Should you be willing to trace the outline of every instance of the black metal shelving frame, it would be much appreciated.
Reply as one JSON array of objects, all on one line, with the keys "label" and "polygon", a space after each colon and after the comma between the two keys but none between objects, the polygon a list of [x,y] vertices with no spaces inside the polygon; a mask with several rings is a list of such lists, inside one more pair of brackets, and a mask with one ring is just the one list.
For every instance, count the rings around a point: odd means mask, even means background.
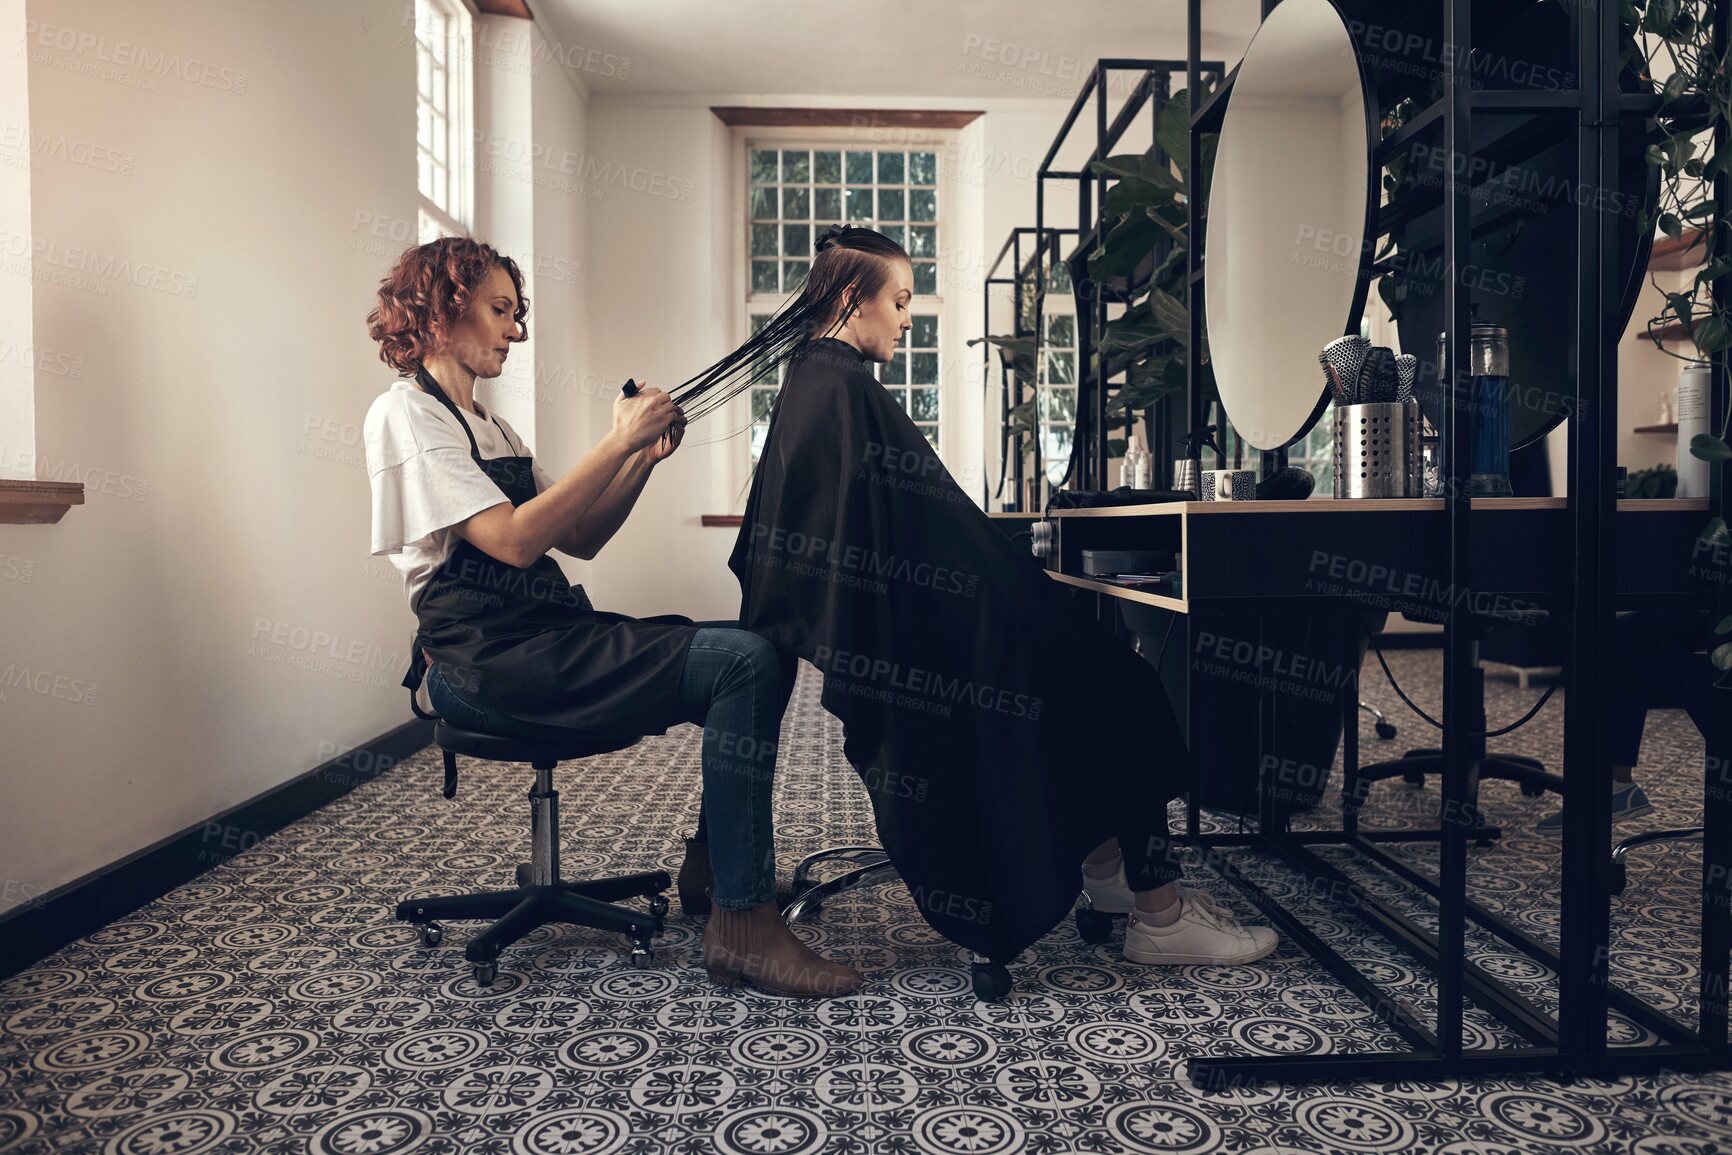
[{"label": "black metal shelving frame", "polygon": [[[983,334],[991,333],[992,303],[991,286],[1006,285],[1011,288],[1013,317],[1010,337],[1026,337],[1022,305],[1023,287],[1031,266],[1039,267],[1038,253],[1025,261],[1022,255],[1024,238],[1031,237],[1031,252],[1038,250],[1041,229],[1018,226],[1012,230],[988,270],[983,295]],[[1022,383],[1007,371],[1012,390],[1000,389],[1000,441],[1001,451],[998,492],[1002,493],[1006,471],[1012,475],[1015,509],[1023,510],[1025,478],[1024,458],[1020,441],[1023,434],[1010,432],[1008,425],[1010,410],[1025,401]],[[993,352],[991,345],[983,345],[983,388],[990,394]],[[1038,434],[1033,437],[1033,474],[1041,476],[1041,446]],[[983,508],[990,509],[994,497],[989,478],[983,468]],[[1001,270],[1007,256],[1011,256],[1011,276],[1002,276]],[[1039,372],[1037,359],[1033,386],[1038,397]],[[1076,228],[1048,230],[1054,234],[1075,233]],[[1034,328],[1038,348],[1039,316],[1037,312]]]},{"label": "black metal shelving frame", "polygon": [[[1611,875],[1610,759],[1607,726],[1616,589],[1617,333],[1612,330],[1620,288],[1615,214],[1582,208],[1578,199],[1579,275],[1570,313],[1577,349],[1567,488],[1572,587],[1560,603],[1571,632],[1564,757],[1572,787],[1564,796],[1559,946],[1556,950],[1467,898],[1467,865],[1485,720],[1470,612],[1452,597],[1444,632],[1443,820],[1438,829],[1391,836],[1360,832],[1351,804],[1338,831],[1292,832],[1277,821],[1266,792],[1258,830],[1250,835],[1202,835],[1193,801],[1187,834],[1266,915],[1378,1015],[1410,1049],[1337,1055],[1200,1057],[1189,1060],[1190,1077],[1204,1088],[1281,1079],[1435,1079],[1519,1073],[1600,1075],[1732,1068],[1728,1036],[1728,956],[1732,949],[1732,769],[1732,711],[1722,711],[1706,740],[1699,1014],[1694,1028],[1612,984],[1609,972]],[[1375,148],[1377,164],[1434,135],[1452,161],[1443,193],[1445,251],[1451,288],[1445,311],[1449,366],[1468,366],[1469,283],[1454,272],[1468,266],[1472,193],[1453,158],[1472,155],[1474,114],[1523,112],[1574,120],[1580,188],[1618,188],[1618,136],[1623,117],[1653,115],[1659,98],[1619,90],[1617,5],[1568,5],[1577,87],[1550,91],[1472,89],[1467,52],[1450,53],[1442,97]],[[1230,849],[1258,850],[1342,889],[1355,914],[1436,975],[1439,1002],[1431,1023],[1385,991],[1222,857]],[[1464,956],[1469,921],[1553,970],[1558,977],[1558,1012],[1552,1016]],[[1449,435],[1446,492],[1450,589],[1471,589],[1475,521],[1469,494],[1469,437]],[[1319,845],[1348,846],[1365,861],[1422,889],[1437,902],[1435,934],[1371,895],[1312,849]],[[1471,998],[1526,1041],[1525,1047],[1468,1048],[1463,1045],[1464,999]],[[1203,135],[1220,130],[1237,69],[1192,113],[1191,172],[1198,172]],[[1435,878],[1386,853],[1375,842],[1436,841],[1440,867]],[[1199,368],[1202,308],[1192,305],[1188,401],[1192,428],[1204,423]],[[1445,44],[1471,44],[1471,0],[1415,0],[1441,4]],[[1344,696],[1344,798],[1357,796],[1356,694]],[[1200,305],[1206,256],[1200,244],[1203,206],[1191,198],[1189,298]],[[1192,92],[1200,82],[1201,0],[1187,0],[1187,76]],[[1449,387],[1448,432],[1467,431],[1471,404],[1459,367]],[[1608,1013],[1614,1007],[1660,1041],[1612,1046]],[[1712,358],[1712,427],[1723,428],[1728,404],[1726,355]],[[1712,511],[1725,518],[1732,464],[1713,468]],[[1728,7],[1719,5],[1712,31],[1714,51],[1722,57],[1728,44]],[[1720,614],[1732,612],[1732,585],[1722,580],[1715,595]],[[1714,196],[1725,204],[1729,179],[1722,170],[1714,178]],[[1724,301],[1732,279],[1714,281],[1714,299]],[[1726,149],[1726,125],[1715,125],[1716,148]],[[1379,238],[1387,231],[1388,209],[1379,216]]]},{"label": "black metal shelving frame", "polygon": [[[1111,302],[1133,299],[1165,256],[1170,242],[1164,238],[1122,288],[1097,284],[1085,276],[1087,252],[1097,244],[1105,226],[1100,210],[1112,178],[1088,171],[1091,163],[1109,157],[1147,106],[1151,106],[1151,145],[1158,160],[1166,158],[1158,143],[1159,119],[1172,94],[1173,75],[1184,72],[1219,82],[1225,67],[1217,62],[1102,57],[1090,71],[1036,171],[1035,226],[1014,228],[987,272],[984,329],[991,332],[991,285],[1011,285],[1015,316],[1012,336],[1032,336],[1036,397],[1041,375],[1044,307],[1050,261],[1065,262],[1077,297],[1077,366],[1078,410],[1073,447],[1088,441],[1086,452],[1073,448],[1071,476],[1079,489],[1105,488],[1109,428],[1105,414],[1115,376],[1124,371],[1105,360],[1089,369]],[[1055,169],[1055,160],[1093,100],[1094,145],[1077,170]],[[1074,181],[1077,199],[1076,226],[1049,227],[1046,223],[1048,181]],[[1108,88],[1112,74],[1140,71],[1136,84],[1109,121]],[[1170,457],[1170,432],[1154,426],[1147,436],[1158,476],[1164,476]],[[1021,509],[1025,483],[1021,445],[1014,442],[1006,449],[1014,452],[1017,508]],[[1034,285],[1034,323],[1030,332],[1024,332],[1022,296],[1026,284]],[[1037,401],[1033,473],[1038,482],[1042,478]],[[1024,399],[1018,382],[1015,403],[1006,398],[1001,407],[1001,418]],[[1061,253],[1060,244],[1067,235],[1078,238],[1070,254]],[[1144,420],[1152,426],[1161,425],[1152,406],[1144,410]],[[990,347],[982,361],[987,383],[991,381]],[[1001,271],[1006,255],[1012,256],[1012,274],[1006,277]],[[1031,238],[1027,258],[1023,254],[1023,238]],[[1036,493],[1050,492],[1043,480]],[[1127,427],[1136,419],[1127,413]]]}]

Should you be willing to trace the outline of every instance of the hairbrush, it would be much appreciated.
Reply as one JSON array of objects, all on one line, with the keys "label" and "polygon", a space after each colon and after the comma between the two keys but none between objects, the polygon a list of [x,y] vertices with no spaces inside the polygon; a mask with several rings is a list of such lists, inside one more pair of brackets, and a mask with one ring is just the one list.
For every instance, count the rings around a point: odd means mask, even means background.
[{"label": "hairbrush", "polygon": [[1417,377],[1417,359],[1415,355],[1403,353],[1396,358],[1396,365],[1398,380],[1397,400],[1403,402],[1412,399]]},{"label": "hairbrush", "polygon": [[1375,403],[1385,400],[1381,393],[1385,372],[1389,368],[1390,352],[1385,346],[1373,346],[1366,350],[1360,365],[1353,390],[1357,403]]},{"label": "hairbrush", "polygon": [[1361,399],[1356,392],[1360,368],[1370,341],[1356,335],[1348,335],[1335,339],[1324,346],[1320,356],[1330,366],[1339,385],[1338,403],[1349,404],[1357,403]]},{"label": "hairbrush", "polygon": [[1324,371],[1326,385],[1330,390],[1336,404],[1346,404],[1346,399],[1344,387],[1329,359],[1325,352],[1320,352],[1319,361]]}]

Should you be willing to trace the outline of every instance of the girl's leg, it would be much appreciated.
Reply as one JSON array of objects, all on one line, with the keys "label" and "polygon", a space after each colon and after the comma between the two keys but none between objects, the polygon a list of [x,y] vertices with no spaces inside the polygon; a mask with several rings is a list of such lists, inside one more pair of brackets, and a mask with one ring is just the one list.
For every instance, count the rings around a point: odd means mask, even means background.
[{"label": "girl's leg", "polygon": [[1179,918],[1179,882],[1183,877],[1179,840],[1170,834],[1166,813],[1163,809],[1159,816],[1123,831],[1116,840],[1110,840],[1090,855],[1095,861],[1094,877],[1112,878],[1121,857],[1126,883],[1134,895],[1136,910],[1154,925],[1167,925]]},{"label": "girl's leg", "polygon": [[1278,945],[1276,933],[1268,927],[1247,927],[1205,892],[1181,888],[1180,840],[1171,834],[1165,810],[1100,845],[1085,858],[1084,885],[1097,910],[1129,913],[1124,942],[1125,958],[1138,963],[1191,965],[1248,963],[1264,957]]}]

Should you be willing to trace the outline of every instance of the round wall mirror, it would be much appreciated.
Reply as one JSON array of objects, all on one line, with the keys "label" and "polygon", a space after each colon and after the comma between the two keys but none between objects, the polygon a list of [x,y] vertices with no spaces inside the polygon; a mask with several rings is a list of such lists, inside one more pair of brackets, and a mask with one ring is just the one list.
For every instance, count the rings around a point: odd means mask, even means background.
[{"label": "round wall mirror", "polygon": [[1229,96],[1212,174],[1205,225],[1205,307],[1210,353],[1217,389],[1228,418],[1247,444],[1266,450],[1287,446],[1309,430],[1328,400],[1318,356],[1324,344],[1347,333],[1363,308],[1371,253],[1367,235],[1375,225],[1370,161],[1375,135],[1359,56],[1349,31],[1332,0],[1283,0],[1262,24],[1245,53]]}]

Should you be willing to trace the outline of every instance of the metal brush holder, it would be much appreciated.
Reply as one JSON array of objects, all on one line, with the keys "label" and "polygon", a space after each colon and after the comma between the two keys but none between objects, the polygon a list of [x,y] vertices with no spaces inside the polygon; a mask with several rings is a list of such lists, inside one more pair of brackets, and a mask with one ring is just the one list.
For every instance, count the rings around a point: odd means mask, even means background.
[{"label": "metal brush holder", "polygon": [[1363,498],[1401,498],[1421,496],[1423,481],[1419,405],[1412,401],[1338,406],[1334,411],[1334,497],[1340,499]]}]

